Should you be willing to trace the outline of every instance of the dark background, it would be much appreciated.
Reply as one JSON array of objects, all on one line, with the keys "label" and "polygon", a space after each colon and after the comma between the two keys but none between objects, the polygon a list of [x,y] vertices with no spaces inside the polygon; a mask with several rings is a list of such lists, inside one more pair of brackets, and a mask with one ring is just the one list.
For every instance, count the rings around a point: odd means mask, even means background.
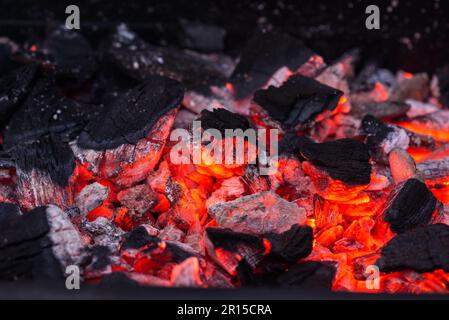
[{"label": "dark background", "polygon": [[[406,0],[372,1],[360,0],[338,1],[298,0],[258,1],[232,0],[204,1],[193,0],[183,1],[111,1],[92,0],[88,1],[47,1],[1,0],[0,5],[0,36],[8,36],[17,41],[29,40],[43,36],[49,21],[57,20],[62,22],[66,20],[65,7],[69,4],[77,4],[81,9],[81,32],[89,37],[94,46],[118,23],[126,22],[150,43],[162,45],[182,46],[180,39],[180,19],[218,26],[226,30],[225,43],[225,52],[237,57],[243,45],[254,32],[261,29],[273,29],[288,33],[301,39],[309,46],[329,61],[336,58],[350,48],[361,48],[364,59],[374,58],[382,62],[384,66],[396,69],[400,68],[410,72],[425,71],[431,72],[437,67],[446,62],[449,52],[449,44],[448,1],[425,0],[417,1]],[[365,26],[365,7],[370,4],[375,4],[379,6],[381,14],[381,30],[367,30]]]}]

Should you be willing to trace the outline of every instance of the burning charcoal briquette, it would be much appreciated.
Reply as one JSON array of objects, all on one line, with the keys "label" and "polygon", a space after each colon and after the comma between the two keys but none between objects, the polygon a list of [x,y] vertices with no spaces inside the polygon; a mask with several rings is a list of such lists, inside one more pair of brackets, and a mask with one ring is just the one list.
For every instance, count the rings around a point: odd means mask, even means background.
[{"label": "burning charcoal briquette", "polygon": [[324,85],[314,79],[303,76],[299,74],[295,74],[288,79],[282,86],[278,87],[271,86],[267,89],[257,91],[254,95],[254,102],[267,111],[272,118],[278,121],[285,127],[294,127],[299,124],[302,124],[314,119],[314,117],[325,110],[334,110],[344,92]]},{"label": "burning charcoal briquette", "polygon": [[383,213],[384,220],[390,224],[391,230],[397,233],[401,233],[418,226],[429,222],[435,210],[438,201],[432,193],[423,182],[412,178],[397,186],[396,188],[390,196],[391,198],[386,208]]},{"label": "burning charcoal briquette", "polygon": [[438,269],[442,269],[446,272],[449,272],[449,226],[442,224],[421,226],[397,235],[386,244],[381,250],[381,257],[377,260],[376,264],[381,271],[388,272],[398,271],[408,269],[412,269],[418,272],[427,272]]},{"label": "burning charcoal briquette", "polygon": [[315,166],[325,171],[334,179],[340,180],[349,185],[362,185],[370,183],[371,167],[369,160],[370,156],[366,145],[355,140],[349,139],[342,139],[333,141],[321,143],[305,143],[301,149],[301,155]]},{"label": "burning charcoal briquette", "polygon": [[315,54],[311,50],[303,45],[301,41],[290,36],[273,32],[267,32],[265,33],[258,33],[250,40],[240,56],[240,59],[231,77],[230,81],[234,86],[236,97],[239,99],[245,98],[251,95],[257,90],[267,83],[271,76],[282,67],[286,67],[294,72],[302,65],[308,61]]}]

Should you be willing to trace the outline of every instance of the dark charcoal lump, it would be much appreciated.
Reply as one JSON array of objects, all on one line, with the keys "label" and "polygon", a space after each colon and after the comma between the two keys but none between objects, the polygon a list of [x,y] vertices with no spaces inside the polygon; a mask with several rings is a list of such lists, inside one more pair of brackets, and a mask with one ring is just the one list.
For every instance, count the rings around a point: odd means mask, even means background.
[{"label": "dark charcoal lump", "polygon": [[67,30],[64,26],[60,26],[51,31],[45,42],[45,48],[48,53],[50,61],[55,64],[57,77],[73,79],[80,81],[84,81],[92,77],[98,67],[96,56],[94,51],[86,39],[78,32],[74,30]]},{"label": "dark charcoal lump", "polygon": [[317,167],[325,171],[334,179],[340,180],[349,185],[362,185],[370,183],[371,167],[369,160],[370,156],[366,145],[355,140],[349,139],[341,139],[333,141],[321,143],[310,143],[304,144],[301,150],[302,156]]},{"label": "dark charcoal lump", "polygon": [[308,226],[293,225],[291,229],[280,234],[270,234],[265,237],[269,240],[271,247],[271,254],[284,260],[288,262],[294,262],[302,258],[307,256],[311,253],[313,244],[313,230]]},{"label": "dark charcoal lump", "polygon": [[344,92],[327,86],[311,78],[297,74],[290,77],[282,86],[278,87],[271,86],[267,89],[257,91],[254,95],[254,101],[268,112],[271,117],[280,122],[285,127],[294,127],[298,125],[314,119],[315,116],[325,110],[334,110]]},{"label": "dark charcoal lump", "polygon": [[109,43],[105,45],[106,58],[127,76],[137,80],[142,81],[153,75],[160,75],[169,77],[178,80],[185,86],[190,89],[194,89],[212,85],[223,85],[225,82],[225,78],[214,65],[199,58],[181,51],[178,49],[157,47],[147,43],[125,25],[121,24],[117,28],[116,32],[113,34]]},{"label": "dark charcoal lump", "polygon": [[124,144],[134,144],[146,136],[156,122],[164,115],[171,110],[179,106],[183,98],[184,90],[179,82],[165,77],[157,76],[151,76],[143,83],[139,85],[119,99],[110,105],[105,107],[99,115],[87,124],[84,131],[79,135],[78,144],[81,148],[99,150],[112,149]]},{"label": "dark charcoal lump", "polygon": [[386,272],[390,272],[411,269],[421,273],[428,272],[438,269],[442,269],[446,272],[449,272],[449,226],[442,224],[436,224],[432,225],[420,226],[416,228],[397,235],[386,244],[381,250],[381,256],[376,263],[380,270]]},{"label": "dark charcoal lump", "polygon": [[37,73],[37,67],[34,65],[26,65],[9,72],[0,79],[0,130],[6,124],[12,115],[18,108],[19,105],[28,93]]},{"label": "dark charcoal lump", "polygon": [[14,204],[8,203],[0,203],[0,224],[5,223],[7,223],[8,220],[17,218],[21,215],[21,211],[20,211],[19,207]]},{"label": "dark charcoal lump", "polygon": [[247,245],[257,249],[260,252],[264,252],[265,248],[262,239],[256,236],[238,232],[235,232],[229,229],[217,228],[207,228],[206,231],[208,239],[211,241],[215,248],[221,248],[227,251],[237,253],[240,245]]},{"label": "dark charcoal lump", "polygon": [[235,90],[236,96],[239,99],[245,98],[251,95],[265,84],[277,70],[285,66],[292,70],[296,70],[311,58],[315,54],[309,48],[305,47],[301,41],[288,35],[274,32],[267,32],[265,33],[257,33],[248,43],[240,56],[239,62],[231,76],[230,81],[233,85]]},{"label": "dark charcoal lump", "polygon": [[81,266],[90,268],[97,271],[101,271],[106,269],[110,265],[111,261],[110,256],[111,258],[111,252],[109,248],[105,246],[96,245],[91,248],[81,263]]},{"label": "dark charcoal lump", "polygon": [[393,192],[391,202],[385,210],[383,214],[383,219],[389,223],[391,230],[397,233],[402,233],[417,226],[427,224],[431,219],[433,213],[434,213],[438,201],[433,194],[424,183],[416,179],[409,179],[403,184],[397,187],[399,189]]},{"label": "dark charcoal lump", "polygon": [[313,140],[305,136],[299,136],[295,133],[290,132],[286,133],[282,139],[279,144],[279,154],[289,154],[298,155],[304,144],[309,143],[313,143]]},{"label": "dark charcoal lump", "polygon": [[327,262],[305,261],[297,264],[291,267],[283,274],[277,278],[277,284],[281,286],[290,287],[298,287],[310,289],[325,289],[330,290],[332,287],[332,283],[337,270],[332,263]]},{"label": "dark charcoal lump", "polygon": [[46,207],[39,207],[23,215],[12,215],[0,224],[0,280],[33,279],[62,279],[62,272],[59,263],[53,254],[51,248],[52,244],[47,235],[50,229],[46,214]]},{"label": "dark charcoal lump", "polygon": [[160,239],[154,236],[150,236],[146,230],[144,226],[139,226],[134,229],[126,234],[125,233],[124,240],[121,246],[121,250],[132,249],[138,249],[148,244],[153,243],[158,244],[160,241]]},{"label": "dark charcoal lump", "polygon": [[5,149],[13,147],[24,142],[37,140],[40,137],[51,133],[59,135],[65,140],[70,140],[76,136],[88,120],[96,114],[100,110],[95,106],[89,105],[72,100],[60,94],[57,89],[55,83],[55,79],[51,74],[38,80],[34,87],[17,112],[14,113],[5,130],[4,139]]},{"label": "dark charcoal lump", "polygon": [[67,186],[69,178],[73,173],[75,166],[75,158],[70,147],[57,136],[49,135],[41,138],[32,142],[22,143],[18,144],[10,150],[11,155],[15,162],[17,168],[25,172],[30,173],[34,169],[48,174],[54,182],[62,186]]},{"label": "dark charcoal lump", "polygon": [[436,76],[438,80],[438,88],[440,97],[439,98],[440,101],[444,107],[449,108],[449,65],[445,65],[437,70],[436,75]]},{"label": "dark charcoal lump", "polygon": [[236,113],[231,112],[225,109],[219,108],[212,111],[206,110],[202,110],[200,119],[201,123],[202,130],[215,129],[219,130],[224,135],[226,129],[241,129],[244,131],[250,128],[249,121],[243,116]]}]

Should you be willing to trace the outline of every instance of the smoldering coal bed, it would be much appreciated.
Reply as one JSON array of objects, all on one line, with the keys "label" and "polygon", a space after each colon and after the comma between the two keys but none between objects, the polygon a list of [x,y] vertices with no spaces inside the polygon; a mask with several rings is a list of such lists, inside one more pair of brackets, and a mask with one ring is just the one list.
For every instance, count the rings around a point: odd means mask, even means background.
[{"label": "smoldering coal bed", "polygon": [[[258,32],[241,50],[238,60],[222,53],[204,53],[152,45],[126,24],[120,24],[94,48],[79,32],[52,25],[43,42],[29,43],[1,42],[5,62],[14,67],[0,79],[0,123],[2,132],[0,166],[0,281],[21,284],[51,282],[64,287],[66,271],[79,268],[82,284],[94,289],[118,283],[139,287],[217,288],[289,288],[374,293],[449,293],[449,153],[448,66],[443,66],[433,74],[392,71],[367,61],[354,49],[334,61],[327,61],[295,37],[274,31]],[[202,130],[276,129],[279,143],[274,174],[261,175],[260,163],[249,157],[237,164],[174,162],[171,156],[176,144],[170,137],[179,128],[193,134],[193,120],[201,120]],[[229,148],[238,142],[224,138],[212,142]],[[209,155],[206,142],[197,149],[203,157]],[[376,286],[370,282],[373,270],[379,272]],[[193,148],[187,149],[186,160],[195,157]],[[267,139],[268,147],[276,142]]]}]

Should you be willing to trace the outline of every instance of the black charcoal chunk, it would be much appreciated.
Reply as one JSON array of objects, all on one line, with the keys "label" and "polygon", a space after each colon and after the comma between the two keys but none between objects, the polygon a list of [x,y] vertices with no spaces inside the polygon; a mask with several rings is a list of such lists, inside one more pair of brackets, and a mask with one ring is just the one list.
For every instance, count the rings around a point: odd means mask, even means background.
[{"label": "black charcoal chunk", "polygon": [[304,144],[301,150],[301,155],[317,167],[325,171],[334,179],[340,180],[349,185],[362,185],[370,183],[371,170],[371,166],[369,162],[369,152],[366,145],[355,140],[349,139],[342,139],[321,143],[310,143]]},{"label": "black charcoal chunk", "polygon": [[5,149],[10,148],[27,141],[33,141],[42,136],[52,133],[61,136],[65,141],[69,141],[76,136],[88,120],[95,115],[100,110],[95,106],[84,104],[67,98],[59,93],[55,85],[55,80],[53,76],[49,75],[37,81],[31,92],[25,100],[18,111],[13,115],[6,128],[4,138]]},{"label": "black charcoal chunk", "polygon": [[130,77],[137,80],[142,81],[153,75],[160,75],[169,77],[177,80],[183,83],[183,85],[190,89],[200,88],[204,86],[217,85],[223,85],[225,81],[224,77],[213,64],[195,56],[173,48],[165,48],[157,47],[147,43],[125,25],[121,23],[111,38],[110,43],[106,44],[106,58],[125,74]]},{"label": "black charcoal chunk", "polygon": [[362,123],[362,127],[363,131],[367,134],[367,145],[371,148],[375,148],[379,146],[394,130],[393,128],[389,126],[384,124],[377,119],[373,115],[368,115],[363,118]]},{"label": "black charcoal chunk", "polygon": [[37,68],[35,65],[27,65],[9,72],[0,79],[0,130],[6,124],[12,115],[17,109],[28,93],[36,76]]},{"label": "black charcoal chunk", "polygon": [[314,117],[325,110],[331,110],[335,109],[343,92],[325,85],[311,78],[297,74],[290,77],[282,86],[278,87],[271,86],[267,89],[257,91],[254,95],[254,101],[260,106],[265,109],[272,118],[278,121],[285,127],[294,127],[299,124],[302,124],[314,119]]},{"label": "black charcoal chunk", "polygon": [[386,244],[381,250],[381,256],[376,263],[380,270],[384,272],[390,272],[411,269],[421,273],[428,272],[438,269],[442,269],[446,272],[449,272],[449,226],[442,224],[436,224],[432,225],[420,226],[416,228],[397,235]]},{"label": "black charcoal chunk", "polygon": [[75,166],[75,157],[70,147],[57,136],[53,135],[49,135],[40,138],[40,139],[30,142],[18,144],[10,150],[12,157],[15,162],[16,168],[26,173],[30,173],[35,170],[46,173],[51,177],[52,181],[62,186],[68,186],[68,181],[74,170]]},{"label": "black charcoal chunk", "polygon": [[421,225],[427,224],[431,219],[433,213],[434,213],[438,201],[433,194],[424,183],[416,179],[413,178],[396,187],[391,196],[390,202],[383,213],[383,220],[389,223],[391,230],[397,233],[401,233]]},{"label": "black charcoal chunk", "polygon": [[333,280],[336,273],[336,269],[332,263],[328,262],[305,261],[290,267],[286,272],[277,278],[278,285],[288,287],[298,287],[310,289],[324,289],[331,290]]},{"label": "black charcoal chunk", "polygon": [[45,42],[45,47],[49,60],[54,64],[56,68],[55,70],[58,77],[71,79],[75,79],[82,82],[92,77],[97,69],[97,62],[95,53],[90,45],[80,32],[73,30],[68,30],[63,26],[59,26],[50,32]]},{"label": "black charcoal chunk", "polygon": [[4,221],[0,225],[0,280],[35,279],[62,279],[62,271],[59,263],[52,252],[52,245],[51,241],[47,236],[50,230],[46,212],[46,207],[40,207],[31,211],[24,215],[16,216]]},{"label": "black charcoal chunk", "polygon": [[261,252],[265,252],[265,248],[262,239],[256,236],[244,233],[235,232],[230,229],[218,228],[207,228],[206,232],[209,239],[215,248],[221,248],[225,250],[230,252],[237,253],[240,245],[248,245],[256,249]]},{"label": "black charcoal chunk", "polygon": [[313,230],[308,226],[301,226],[296,224],[289,230],[279,234],[268,234],[266,237],[269,241],[271,245],[271,254],[284,260],[287,262],[294,262],[309,255],[311,253],[313,244]]},{"label": "black charcoal chunk", "polygon": [[201,116],[199,120],[201,121],[201,126],[203,130],[211,129],[215,129],[219,130],[223,134],[225,134],[225,130],[228,129],[234,130],[235,129],[241,129],[244,131],[250,128],[249,122],[244,116],[234,113],[222,108],[219,108],[212,111],[206,110],[201,111]]},{"label": "black charcoal chunk", "polygon": [[124,144],[135,144],[141,139],[145,137],[159,119],[161,117],[171,110],[179,106],[183,98],[184,90],[179,82],[165,77],[157,76],[151,76],[143,83],[139,85],[119,99],[110,105],[105,107],[101,113],[91,121],[87,125],[78,138],[78,146],[85,149],[92,149],[97,150],[112,149]]},{"label": "black charcoal chunk", "polygon": [[400,117],[406,114],[410,109],[410,105],[404,102],[386,101],[388,102],[373,102],[361,104],[353,105],[349,114],[355,117],[361,119],[368,115],[372,116],[379,119],[392,119]]},{"label": "black charcoal chunk", "polygon": [[182,29],[182,31],[179,36],[180,43],[187,48],[199,51],[206,52],[221,52],[224,48],[224,37],[226,34],[226,30],[217,26],[211,25],[207,25],[197,22],[181,19],[180,22]]},{"label": "black charcoal chunk", "polygon": [[313,140],[305,136],[299,136],[295,133],[290,132],[286,133],[282,139],[279,144],[279,154],[283,154],[290,155],[288,154],[298,155],[304,144],[309,143],[313,143]]},{"label": "black charcoal chunk", "polygon": [[96,245],[89,249],[88,253],[80,264],[83,267],[88,268],[94,271],[102,271],[106,269],[110,265],[111,261],[111,252],[109,247],[100,245]]},{"label": "black charcoal chunk", "polygon": [[154,236],[149,235],[145,227],[143,226],[139,226],[124,235],[124,240],[121,246],[121,250],[132,249],[138,249],[146,245],[151,244],[160,244],[160,239]]},{"label": "black charcoal chunk", "polygon": [[8,223],[9,220],[14,219],[20,216],[21,214],[19,207],[14,204],[10,203],[0,203],[0,224],[4,223]]},{"label": "black charcoal chunk", "polygon": [[311,58],[315,54],[309,48],[305,47],[301,41],[288,35],[272,32],[265,33],[257,33],[248,43],[240,56],[239,62],[231,76],[230,81],[234,86],[236,97],[240,99],[250,96],[268,82],[268,81],[276,71],[283,67],[287,67],[291,70],[296,70]]}]

